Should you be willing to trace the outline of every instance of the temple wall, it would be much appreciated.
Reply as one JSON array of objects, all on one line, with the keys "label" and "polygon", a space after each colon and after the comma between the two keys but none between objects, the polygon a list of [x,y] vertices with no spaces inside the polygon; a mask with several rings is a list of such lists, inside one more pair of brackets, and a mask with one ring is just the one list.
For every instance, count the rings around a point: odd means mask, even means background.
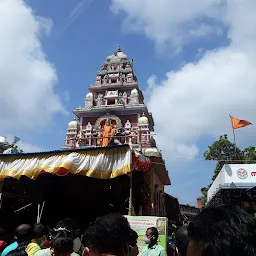
[{"label": "temple wall", "polygon": [[152,175],[152,186],[151,190],[152,192],[151,196],[152,204],[152,215],[159,216],[164,216],[166,215],[165,210],[164,190],[164,186],[162,182],[157,174],[155,170],[153,170]]},{"label": "temple wall", "polygon": [[[132,114],[134,115],[119,115],[119,116],[117,115],[121,120],[123,127],[128,119],[131,123],[132,127],[138,125],[138,115],[136,114]],[[99,116],[95,117],[83,117],[82,128],[84,131],[86,127],[89,121],[93,126],[93,128],[95,128],[94,125],[96,121],[99,117]]]}]

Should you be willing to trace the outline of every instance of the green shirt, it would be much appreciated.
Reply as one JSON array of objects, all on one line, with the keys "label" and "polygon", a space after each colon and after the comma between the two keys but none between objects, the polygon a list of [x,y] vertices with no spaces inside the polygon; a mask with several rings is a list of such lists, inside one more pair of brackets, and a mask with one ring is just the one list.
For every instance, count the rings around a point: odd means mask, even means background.
[{"label": "green shirt", "polygon": [[166,251],[161,245],[156,244],[150,248],[148,246],[144,247],[144,248],[141,253],[140,256],[167,256]]}]

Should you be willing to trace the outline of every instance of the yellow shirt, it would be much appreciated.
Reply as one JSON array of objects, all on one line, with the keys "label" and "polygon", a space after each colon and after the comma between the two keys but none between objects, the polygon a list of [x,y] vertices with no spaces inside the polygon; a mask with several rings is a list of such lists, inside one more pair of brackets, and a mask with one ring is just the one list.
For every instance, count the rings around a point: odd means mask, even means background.
[{"label": "yellow shirt", "polygon": [[34,254],[40,250],[41,250],[40,246],[36,243],[31,243],[27,246],[26,251],[28,255],[29,256],[34,256]]}]

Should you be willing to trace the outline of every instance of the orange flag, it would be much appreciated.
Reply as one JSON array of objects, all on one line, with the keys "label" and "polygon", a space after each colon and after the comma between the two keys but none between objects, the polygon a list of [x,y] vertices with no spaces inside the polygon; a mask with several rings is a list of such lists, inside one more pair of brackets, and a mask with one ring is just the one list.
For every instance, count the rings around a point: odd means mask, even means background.
[{"label": "orange flag", "polygon": [[230,115],[231,120],[233,129],[237,129],[245,127],[252,124],[252,123],[246,120],[240,120],[234,117],[233,117]]}]

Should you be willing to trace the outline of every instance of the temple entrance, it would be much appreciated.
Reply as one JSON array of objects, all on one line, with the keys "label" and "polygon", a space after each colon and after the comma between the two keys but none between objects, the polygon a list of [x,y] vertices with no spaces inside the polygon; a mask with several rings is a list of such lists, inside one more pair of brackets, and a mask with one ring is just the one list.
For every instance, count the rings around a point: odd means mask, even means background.
[{"label": "temple entrance", "polygon": [[39,176],[37,180],[33,180],[23,177],[19,181],[10,178],[6,179],[3,188],[3,199],[1,211],[1,220],[5,220],[2,225],[13,228],[22,223],[29,223],[37,221],[38,209],[38,204],[44,204],[44,208],[42,211],[41,222],[52,227],[55,226],[56,222],[63,218],[69,217],[78,222],[80,227],[85,227],[96,218],[105,214],[112,212],[119,212],[123,214],[128,214],[129,190],[129,177],[125,175],[113,179],[105,180],[96,179],[80,176],[68,176],[60,177],[48,174]]},{"label": "temple entrance", "polygon": [[[3,188],[3,198],[0,216],[1,220],[5,220],[0,225],[4,227],[13,230],[21,223],[36,223],[38,212],[38,205],[44,205],[41,216],[41,223],[54,227],[59,220],[69,217],[75,220],[81,228],[85,228],[98,217],[113,212],[119,212],[124,215],[128,214],[130,183],[130,177],[125,175],[112,179],[97,179],[80,176],[67,176],[61,177],[48,174],[42,174],[34,181],[23,176],[19,181],[11,178],[5,178]],[[143,202],[143,195],[141,189],[143,186],[144,180],[141,172],[137,172],[133,175],[134,199],[133,201],[135,210],[138,212]]]}]

